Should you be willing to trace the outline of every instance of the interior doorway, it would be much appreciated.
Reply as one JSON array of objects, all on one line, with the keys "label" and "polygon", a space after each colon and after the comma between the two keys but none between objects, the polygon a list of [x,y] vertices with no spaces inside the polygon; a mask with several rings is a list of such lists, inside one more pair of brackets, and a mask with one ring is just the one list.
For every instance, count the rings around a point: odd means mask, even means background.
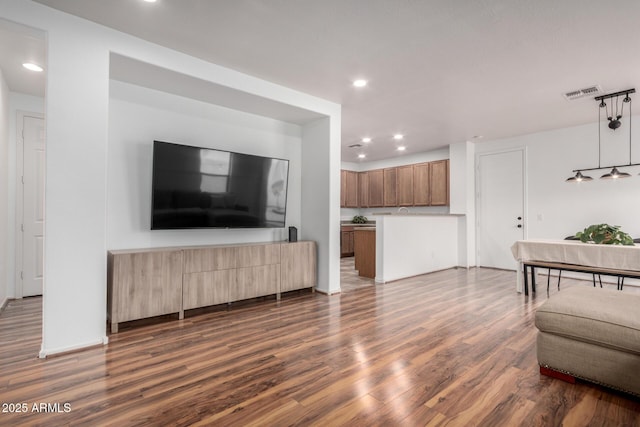
[{"label": "interior doorway", "polygon": [[17,116],[17,154],[16,223],[17,227],[16,238],[16,298],[43,295],[44,261],[44,226],[45,144],[46,139],[44,115],[38,113],[24,112],[19,112]]},{"label": "interior doorway", "polygon": [[524,148],[513,150],[481,154],[477,158],[477,190],[476,195],[477,217],[477,266],[514,270],[518,269],[517,264],[510,249],[515,241],[524,239],[526,235],[525,200],[525,159],[526,153]]}]

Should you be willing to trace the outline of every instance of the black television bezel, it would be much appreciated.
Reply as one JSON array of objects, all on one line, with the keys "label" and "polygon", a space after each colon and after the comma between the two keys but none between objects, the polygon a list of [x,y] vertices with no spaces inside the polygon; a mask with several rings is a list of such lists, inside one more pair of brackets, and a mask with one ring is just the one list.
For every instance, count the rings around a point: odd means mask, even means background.
[{"label": "black television bezel", "polygon": [[[154,140],[152,147],[151,197],[150,214],[150,230],[154,231],[181,230],[226,230],[243,229],[260,230],[281,229],[286,228],[287,206],[289,189],[288,185],[290,172],[290,159],[263,156],[236,151],[233,151],[214,148],[183,144],[172,142],[158,140]],[[284,203],[284,216],[283,225],[275,227],[262,226],[222,226],[218,227],[214,226],[205,227],[195,226],[191,227],[187,226],[183,227],[161,227],[163,228],[154,227],[154,214],[155,180],[156,173],[155,158],[155,150],[156,144],[172,145],[194,149],[216,151],[271,160],[279,160],[287,162],[287,175],[285,185],[286,191]]]}]

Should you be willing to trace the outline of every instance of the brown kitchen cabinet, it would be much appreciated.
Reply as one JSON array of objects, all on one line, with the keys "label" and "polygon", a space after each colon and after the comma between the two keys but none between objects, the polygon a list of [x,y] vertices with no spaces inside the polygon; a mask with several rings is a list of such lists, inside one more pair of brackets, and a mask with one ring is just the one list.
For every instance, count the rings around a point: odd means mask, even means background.
[{"label": "brown kitchen cabinet", "polygon": [[387,168],[383,169],[383,201],[385,207],[391,207],[398,206],[397,191],[397,168]]},{"label": "brown kitchen cabinet", "polygon": [[369,177],[368,172],[359,172],[358,175],[358,204],[360,208],[365,207],[369,207]]},{"label": "brown kitchen cabinet", "polygon": [[430,191],[431,195],[430,206],[449,206],[449,160],[441,160],[441,161],[430,162]]},{"label": "brown kitchen cabinet", "polygon": [[344,226],[341,229],[341,257],[348,257],[354,255],[354,227]]},{"label": "brown kitchen cabinet", "polygon": [[360,172],[341,170],[341,207],[353,208],[376,207],[425,206],[449,206],[449,159],[442,160]]},{"label": "brown kitchen cabinet", "polygon": [[357,271],[359,276],[375,279],[376,269],[376,231],[374,227],[359,227],[354,233],[354,249],[355,255],[354,262],[354,266]]},{"label": "brown kitchen cabinet", "polygon": [[369,192],[368,203],[369,207],[384,207],[384,193],[383,184],[384,178],[382,169],[378,169],[376,170],[371,170],[367,172],[369,181]]},{"label": "brown kitchen cabinet", "polygon": [[347,183],[346,176],[346,170],[341,170],[340,173],[340,207],[346,207],[346,193],[347,195],[346,186],[346,181]]},{"label": "brown kitchen cabinet", "polygon": [[421,163],[413,165],[413,173],[414,177],[413,182],[413,200],[414,206],[428,206],[430,203],[430,163]]},{"label": "brown kitchen cabinet", "polygon": [[397,167],[397,199],[398,203],[397,206],[414,206],[414,176],[413,165],[403,166]]},{"label": "brown kitchen cabinet", "polygon": [[341,202],[340,206],[348,208],[356,208],[359,206],[358,191],[358,172],[346,170],[341,170]]}]

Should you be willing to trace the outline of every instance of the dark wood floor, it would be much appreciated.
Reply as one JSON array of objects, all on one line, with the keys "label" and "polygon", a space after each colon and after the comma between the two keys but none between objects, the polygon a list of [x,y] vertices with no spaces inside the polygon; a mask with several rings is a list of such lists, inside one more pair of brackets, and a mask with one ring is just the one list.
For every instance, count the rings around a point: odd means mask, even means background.
[{"label": "dark wood floor", "polygon": [[[640,400],[583,382],[573,385],[539,375],[536,361],[534,311],[546,298],[546,291],[528,298],[514,291],[515,273],[488,269],[453,269],[378,286],[353,274],[348,260],[344,260],[343,293],[332,297],[307,291],[288,294],[279,302],[267,299],[188,314],[184,320],[168,319],[123,328],[119,334],[111,335],[109,345],[41,360],[36,358],[40,345],[40,298],[12,301],[0,315],[0,402],[6,404],[27,403],[27,413],[0,413],[0,425],[153,425],[229,425],[410,426],[416,425],[483,426],[640,426]],[[60,413],[32,413],[33,403],[60,404]],[[563,280],[563,286],[589,286],[588,282]],[[66,402],[71,411],[64,412]]]}]

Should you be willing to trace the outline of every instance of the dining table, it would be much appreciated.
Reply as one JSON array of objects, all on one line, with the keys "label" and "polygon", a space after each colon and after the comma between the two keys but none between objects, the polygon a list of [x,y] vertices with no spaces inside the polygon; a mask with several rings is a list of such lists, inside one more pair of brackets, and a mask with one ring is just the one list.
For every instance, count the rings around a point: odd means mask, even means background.
[{"label": "dining table", "polygon": [[[617,245],[586,243],[578,240],[538,239],[517,240],[511,247],[512,254],[519,264],[518,272],[523,272],[523,274],[517,274],[516,291],[528,293],[523,280],[527,273],[526,268],[527,262],[544,262],[561,264],[559,269],[562,269],[562,264],[566,265],[566,270],[617,275],[625,277],[640,277],[640,245]],[[535,285],[534,278],[531,285]]]}]

